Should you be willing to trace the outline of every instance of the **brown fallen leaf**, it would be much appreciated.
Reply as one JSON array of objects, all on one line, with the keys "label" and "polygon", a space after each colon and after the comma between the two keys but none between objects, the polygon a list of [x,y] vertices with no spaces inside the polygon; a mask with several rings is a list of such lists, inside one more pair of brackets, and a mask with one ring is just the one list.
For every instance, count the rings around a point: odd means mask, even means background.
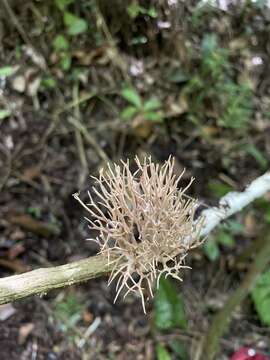
[{"label": "brown fallen leaf", "polygon": [[10,235],[9,238],[14,241],[18,241],[23,240],[26,236],[25,232],[23,232],[23,231],[19,229],[15,229]]},{"label": "brown fallen leaf", "polygon": [[18,75],[12,80],[11,85],[13,89],[20,93],[23,93],[25,91],[26,85],[26,81],[23,75]]},{"label": "brown fallen leaf", "polygon": [[17,215],[8,215],[7,220],[12,224],[18,225],[20,226],[26,230],[31,232],[45,237],[49,237],[58,233],[58,229],[50,224],[37,220],[31,217],[30,215],[26,214],[19,214]]},{"label": "brown fallen leaf", "polygon": [[22,273],[30,270],[30,267],[26,265],[20,260],[14,260],[0,259],[0,266],[4,267],[5,268],[9,269],[17,273]]},{"label": "brown fallen leaf", "polygon": [[153,130],[154,125],[153,123],[148,121],[145,121],[139,124],[134,125],[133,130],[133,132],[135,135],[136,136],[143,139],[147,139],[149,137]]},{"label": "brown fallen leaf", "polygon": [[105,56],[106,58],[108,46],[102,46],[100,47],[99,47],[90,51],[76,50],[77,51],[72,52],[72,57],[76,58],[76,59],[80,65],[87,66],[91,65],[94,62],[98,60],[99,60]]},{"label": "brown fallen leaf", "polygon": [[240,51],[238,50],[248,49],[247,40],[242,37],[237,37],[239,38],[234,38],[234,39],[230,41],[228,45],[230,50],[234,53]]},{"label": "brown fallen leaf", "polygon": [[24,252],[25,252],[25,247],[21,244],[17,244],[13,246],[8,250],[7,255],[9,260],[13,260],[17,257]]},{"label": "brown fallen leaf", "polygon": [[202,129],[202,133],[206,136],[212,136],[217,135],[220,131],[218,127],[212,126],[203,126]]},{"label": "brown fallen leaf", "polygon": [[89,324],[93,322],[94,315],[93,317],[93,315],[90,311],[86,310],[83,313],[83,321],[87,324]]},{"label": "brown fallen leaf", "polygon": [[0,305],[0,321],[4,321],[6,320],[16,313],[17,310],[15,309],[11,303],[7,303],[9,304]]},{"label": "brown fallen leaf", "polygon": [[41,175],[41,170],[39,166],[33,166],[24,170],[22,175],[21,178],[26,181],[27,181],[33,180],[37,178]]},{"label": "brown fallen leaf", "polygon": [[31,59],[33,63],[39,67],[40,69],[45,70],[47,69],[47,66],[45,58],[44,59],[43,55],[30,45],[24,45],[22,48],[25,54]]},{"label": "brown fallen leaf", "polygon": [[245,232],[249,235],[251,236],[255,236],[257,234],[258,228],[258,224],[257,220],[254,215],[250,212],[248,213],[247,213],[244,219]]},{"label": "brown fallen leaf", "polygon": [[169,96],[166,101],[166,117],[176,117],[185,113],[188,109],[188,102],[185,95],[181,94],[176,99],[172,96]]},{"label": "brown fallen leaf", "polygon": [[20,327],[19,332],[18,341],[19,345],[23,345],[25,342],[28,336],[31,334],[34,329],[34,324],[32,323],[26,323]]}]

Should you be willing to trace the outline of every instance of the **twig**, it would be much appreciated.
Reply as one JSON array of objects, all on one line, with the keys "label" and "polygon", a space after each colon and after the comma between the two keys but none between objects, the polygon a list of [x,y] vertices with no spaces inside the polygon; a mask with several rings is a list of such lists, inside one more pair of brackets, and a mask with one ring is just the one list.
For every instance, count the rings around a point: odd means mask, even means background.
[{"label": "twig", "polygon": [[70,118],[67,120],[77,129],[81,132],[87,142],[94,148],[96,152],[103,161],[105,161],[105,163],[110,163],[110,160],[104,151],[99,145],[94,138],[95,137],[92,137],[86,128],[78,119]]},{"label": "twig", "polygon": [[100,317],[96,317],[94,321],[89,326],[85,332],[82,337],[79,341],[77,345],[80,349],[82,349],[90,336],[94,333],[100,324],[101,323],[101,319]]},{"label": "twig", "polygon": [[81,97],[74,100],[74,99],[69,103],[65,106],[61,108],[56,111],[57,115],[63,114],[62,113],[67,111],[74,107],[78,106],[78,105],[82,104],[82,103],[92,99],[93,97],[97,96],[98,93],[94,91],[89,93],[88,93]]},{"label": "twig", "polygon": [[128,75],[127,68],[126,64],[119,52],[117,47],[115,41],[112,36],[109,29],[97,3],[96,2],[96,7],[95,11],[97,19],[97,26],[100,27],[104,34],[111,48],[111,52],[110,57],[112,61],[121,71],[123,77],[128,84],[130,84],[130,79]]},{"label": "twig", "polygon": [[7,159],[6,165],[2,168],[5,168],[6,170],[5,174],[2,175],[2,179],[0,179],[0,191],[2,190],[6,183],[10,175],[12,166],[12,159],[11,155],[7,149],[1,144],[0,145],[0,149],[5,155]]},{"label": "twig", "polygon": [[[0,304],[2,304],[32,295],[48,292],[53,289],[63,287],[81,282],[93,278],[100,276],[111,271],[114,264],[108,264],[108,258],[98,255],[87,259],[60,266],[49,268],[45,268],[32,271],[19,275],[15,275],[0,279]],[[245,191],[237,193],[229,193],[220,200],[220,207],[209,208],[203,211],[202,215],[205,219],[205,224],[201,236],[205,236],[217,226],[221,221],[235,213],[250,203],[270,190],[270,173],[268,172],[255,180],[249,185]],[[254,267],[257,266],[258,259],[256,259]],[[264,260],[263,251],[260,259]],[[77,127],[81,125],[76,123]]]},{"label": "twig", "polygon": [[[6,10],[8,17],[11,21],[20,35],[23,41],[28,45],[31,50],[33,56],[35,53],[35,57],[39,56],[39,60],[35,63],[43,70],[48,70],[47,65],[44,58],[33,46],[29,37],[25,31],[23,27],[16,16],[8,1],[9,0],[2,0],[3,5]],[[38,101],[37,97],[35,100]]]},{"label": "twig", "polygon": [[24,30],[22,26],[18,20],[9,3],[8,0],[2,0],[2,2],[5,8],[7,13],[13,24],[17,30],[21,37],[24,42],[32,47],[32,45],[30,40],[28,36]]},{"label": "twig", "polygon": [[209,329],[204,339],[201,354],[201,359],[213,360],[218,352],[220,339],[228,327],[233,312],[238,305],[244,300],[255,285],[258,278],[263,271],[264,271],[270,260],[270,239],[269,228],[258,238],[258,248],[255,259],[245,277],[243,281],[234,293],[230,297],[220,312],[215,316]]},{"label": "twig", "polygon": [[[84,183],[85,179],[88,172],[88,164],[83,141],[81,133],[78,128],[75,128],[75,137],[79,156],[83,171],[81,173],[79,177],[79,189]],[[74,116],[80,121],[81,115],[80,117],[80,112],[78,100],[79,100],[78,93],[78,84],[76,84],[73,89],[73,95],[74,101],[76,104],[74,108]]]}]

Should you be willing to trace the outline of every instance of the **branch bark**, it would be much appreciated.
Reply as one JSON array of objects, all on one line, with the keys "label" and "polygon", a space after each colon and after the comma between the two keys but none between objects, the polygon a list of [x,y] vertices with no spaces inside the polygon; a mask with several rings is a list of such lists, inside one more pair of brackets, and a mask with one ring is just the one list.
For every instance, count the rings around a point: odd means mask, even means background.
[{"label": "branch bark", "polygon": [[201,213],[205,218],[204,226],[201,232],[201,236],[205,236],[209,234],[217,225],[227,218],[238,212],[258,198],[262,196],[267,192],[270,191],[270,170],[263,175],[254,180],[243,192],[229,192],[219,200],[218,206],[206,209]]},{"label": "branch bark", "polygon": [[[40,294],[44,294],[53,289],[59,288],[78,283],[109,273],[112,269],[112,265],[108,265],[107,259],[99,255],[68,264],[55,267],[38,269],[23,274],[10,276],[0,279],[0,304],[4,304],[13,301],[32,295]],[[270,171],[255,180],[242,192],[230,192],[220,199],[218,206],[204,210],[202,213],[205,219],[203,228],[200,235],[205,237],[222,221],[239,211],[244,207],[270,190]]]},{"label": "branch bark", "polygon": [[49,268],[42,268],[21,274],[7,277],[0,279],[0,304],[4,304],[10,302],[33,295],[40,294],[44,294],[53,289],[64,287],[85,281],[90,279],[95,278],[110,272],[112,269],[112,265],[107,265],[107,259],[100,255],[98,255],[68,264]]}]

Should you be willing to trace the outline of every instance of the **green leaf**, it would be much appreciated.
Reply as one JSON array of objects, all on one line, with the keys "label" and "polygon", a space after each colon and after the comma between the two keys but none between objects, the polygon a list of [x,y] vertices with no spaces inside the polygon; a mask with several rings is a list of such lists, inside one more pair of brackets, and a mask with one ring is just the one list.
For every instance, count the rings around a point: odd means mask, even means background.
[{"label": "green leaf", "polygon": [[55,51],[59,52],[63,51],[67,51],[69,48],[69,43],[66,38],[62,35],[58,35],[54,38],[53,42],[53,46],[55,50]]},{"label": "green leaf", "polygon": [[80,81],[80,80],[84,75],[85,73],[86,75],[87,70],[79,67],[74,67],[73,65],[71,73],[69,73],[69,76],[71,80],[76,81]]},{"label": "green leaf", "polygon": [[186,82],[190,79],[189,78],[181,69],[173,69],[167,76],[167,78],[170,82],[175,83],[181,83]]},{"label": "green leaf", "polygon": [[1,67],[0,70],[0,77],[6,77],[10,76],[16,71],[16,67],[8,66],[3,66],[5,67]]},{"label": "green leaf", "polygon": [[210,181],[208,184],[208,188],[213,195],[219,198],[225,195],[227,192],[232,191],[232,187],[226,184],[216,181]]},{"label": "green leaf", "polygon": [[133,3],[127,7],[127,11],[129,16],[133,19],[134,19],[141,14],[143,15],[147,15],[150,17],[155,18],[159,15],[154,7],[151,7],[148,9],[141,6],[136,3]]},{"label": "green leaf", "polygon": [[203,248],[203,249],[206,255],[209,259],[209,260],[214,261],[218,259],[220,255],[219,247],[218,246],[216,242],[213,238],[210,238],[204,243]]},{"label": "green leaf", "polygon": [[121,113],[121,118],[124,120],[129,120],[133,118],[138,111],[138,109],[136,107],[132,106],[127,106]]},{"label": "green leaf", "polygon": [[147,15],[152,18],[157,18],[158,14],[155,8],[154,7],[150,7],[146,12]]},{"label": "green leaf", "polygon": [[245,149],[251,156],[255,157],[254,158],[261,167],[262,169],[266,169],[268,166],[268,161],[266,157],[264,155],[257,147],[252,144],[249,144],[245,146]]},{"label": "green leaf", "polygon": [[130,4],[127,8],[127,12],[129,16],[133,19],[134,19],[140,14],[140,10],[141,8],[138,4],[134,3]]},{"label": "green leaf", "polygon": [[202,41],[202,48],[203,52],[209,53],[207,52],[212,52],[218,47],[217,38],[216,34],[205,34]]},{"label": "green leaf", "polygon": [[121,93],[122,97],[129,102],[134,105],[138,108],[140,108],[142,107],[142,103],[141,98],[136,89],[135,88],[127,87],[121,91]]},{"label": "green leaf", "polygon": [[264,221],[268,224],[270,224],[270,201],[263,198],[262,198],[255,200],[255,206],[261,210],[263,212],[264,216]]},{"label": "green leaf", "polygon": [[152,111],[144,113],[144,116],[145,120],[156,122],[161,122],[163,118],[163,113],[161,111],[153,112],[155,111]]},{"label": "green leaf", "polygon": [[270,270],[268,270],[268,271],[261,275],[257,282],[257,283],[254,289],[252,290],[251,295],[257,312],[262,323],[266,324],[266,325],[270,326],[270,310],[269,312],[270,306]]},{"label": "green leaf", "polygon": [[31,206],[27,208],[27,213],[31,214],[34,217],[38,219],[41,219],[42,215],[42,208],[39,206]]},{"label": "green leaf", "polygon": [[11,115],[11,111],[10,110],[0,109],[0,120],[2,120],[10,116]]},{"label": "green leaf", "polygon": [[161,107],[161,103],[157,98],[153,98],[145,102],[143,107],[144,111],[150,111],[159,109]]},{"label": "green leaf", "polygon": [[64,55],[66,56],[63,56],[60,63],[61,65],[62,70],[66,71],[70,69],[71,65],[71,57],[67,54]]},{"label": "green leaf", "polygon": [[184,311],[184,306],[183,301],[176,289],[171,279],[162,277],[160,280],[159,287],[156,291],[154,304],[155,308],[155,324],[157,328],[163,330],[175,328],[187,328],[187,322]]},{"label": "green leaf", "polygon": [[264,218],[266,222],[266,223],[270,224],[270,209],[268,209],[264,217]]},{"label": "green leaf", "polygon": [[258,8],[262,10],[266,5],[268,8],[268,4],[267,0],[256,0],[252,2],[252,5],[256,8]]},{"label": "green leaf", "polygon": [[171,357],[169,353],[166,349],[162,344],[157,344],[156,348],[157,360],[171,360]]},{"label": "green leaf", "polygon": [[81,318],[81,314],[83,307],[75,295],[68,295],[65,299],[64,301],[57,303],[54,309],[54,315],[59,322],[60,322],[60,327],[64,330],[62,331],[67,331],[68,329],[73,328],[78,322]]},{"label": "green leaf", "polygon": [[132,45],[136,45],[145,44],[149,41],[148,40],[146,36],[140,35],[141,36],[134,37],[132,38],[131,43]]},{"label": "green leaf", "polygon": [[68,5],[74,2],[74,0],[55,0],[55,4],[58,8],[59,10],[64,11]]},{"label": "green leaf", "polygon": [[227,232],[223,231],[220,231],[217,235],[217,242],[228,247],[234,247],[235,245],[235,241],[231,234]]},{"label": "green leaf", "polygon": [[189,358],[188,352],[186,346],[180,341],[176,339],[174,339],[170,341],[169,345],[173,352],[179,357],[176,358],[183,360],[188,360]]},{"label": "green leaf", "polygon": [[55,88],[57,84],[56,80],[52,77],[46,77],[42,79],[42,84],[45,88],[50,89]]},{"label": "green leaf", "polygon": [[245,229],[244,225],[241,223],[235,220],[229,220],[224,224],[224,228],[234,235],[241,234]]},{"label": "green leaf", "polygon": [[83,33],[87,30],[88,26],[87,22],[84,19],[80,18],[73,14],[69,12],[65,12],[64,15],[64,23],[67,27],[67,31],[69,35],[77,35]]},{"label": "green leaf", "polygon": [[58,316],[62,318],[67,318],[71,317],[76,314],[82,311],[82,306],[78,299],[75,295],[68,295],[65,299],[65,300],[56,304],[55,311]]}]

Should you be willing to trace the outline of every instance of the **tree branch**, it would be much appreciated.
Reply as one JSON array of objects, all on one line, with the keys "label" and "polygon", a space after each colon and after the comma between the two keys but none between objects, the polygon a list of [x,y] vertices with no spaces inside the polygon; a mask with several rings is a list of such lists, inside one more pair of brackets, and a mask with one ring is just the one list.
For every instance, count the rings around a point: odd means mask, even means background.
[{"label": "tree branch", "polygon": [[[111,271],[113,265],[109,265],[106,257],[100,255],[89,258],[68,264],[55,267],[37,269],[23,274],[10,276],[0,279],[0,304],[6,303],[32,295],[40,294],[44,294],[53,289],[75,284],[103,275]],[[239,211],[244,207],[270,190],[270,172],[268,172],[255,180],[242,192],[230,192],[220,199],[219,206],[207,209],[201,212],[205,219],[203,227],[200,236],[207,236],[220,222]]]},{"label": "tree branch", "polygon": [[105,274],[111,271],[113,265],[108,266],[107,260],[104,256],[98,255],[64,265],[48,268],[42,268],[24,273],[19,275],[14,275],[0,279],[0,304],[4,304],[10,302],[33,295],[40,294],[44,294],[53,289],[64,287],[85,281]]},{"label": "tree branch", "polygon": [[230,192],[228,193],[220,199],[218,207],[214,207],[204,210],[201,215],[205,217],[204,227],[200,233],[201,236],[205,236],[209,234],[218,224],[229,217],[238,212],[258,198],[261,197],[270,190],[270,170],[263,175],[254,180],[243,192]]}]

